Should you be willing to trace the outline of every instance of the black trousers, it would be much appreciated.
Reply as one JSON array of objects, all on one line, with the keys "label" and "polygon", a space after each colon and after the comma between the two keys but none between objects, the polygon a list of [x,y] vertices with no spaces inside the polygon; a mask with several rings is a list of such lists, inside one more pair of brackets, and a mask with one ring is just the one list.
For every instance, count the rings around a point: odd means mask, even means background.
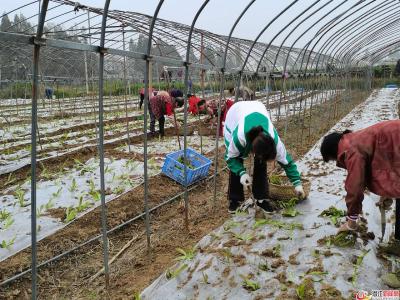
[{"label": "black trousers", "polygon": [[144,94],[140,94],[140,101],[139,106],[141,110],[144,100]]},{"label": "black trousers", "polygon": [[[252,189],[253,195],[256,200],[260,200],[267,199],[269,193],[268,188],[267,165],[265,161],[263,162],[254,159],[253,181],[252,185]],[[244,191],[243,186],[240,182],[240,177],[232,172],[230,172],[229,180],[228,195],[228,201],[235,203],[239,203],[244,201]]]},{"label": "black trousers", "polygon": [[165,121],[165,117],[164,115],[158,119],[159,127],[159,132],[162,137],[166,136],[165,135],[164,129]]}]

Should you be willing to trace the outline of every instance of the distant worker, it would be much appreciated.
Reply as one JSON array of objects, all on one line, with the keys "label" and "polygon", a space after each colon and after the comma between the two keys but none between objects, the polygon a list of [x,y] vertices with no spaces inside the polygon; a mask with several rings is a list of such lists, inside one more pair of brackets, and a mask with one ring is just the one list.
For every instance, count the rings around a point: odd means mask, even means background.
[{"label": "distant worker", "polygon": [[366,188],[373,193],[380,196],[388,198],[397,198],[396,205],[396,213],[395,240],[400,241],[400,194],[400,120],[394,120],[381,122],[361,130],[353,132],[347,130],[342,133],[335,132],[328,135],[323,139],[320,150],[324,161],[336,161],[337,166],[347,170],[347,177],[345,182],[347,213],[347,221],[340,227],[339,231],[352,231],[357,229],[357,221],[362,211],[362,204],[364,197],[364,192]]},{"label": "distant worker", "polygon": [[182,91],[178,89],[173,87],[170,91],[169,93],[170,95],[173,99],[176,98],[183,98],[183,93]]},{"label": "distant worker", "polygon": [[[240,97],[245,101],[251,100],[255,100],[255,95],[254,91],[253,91],[249,88],[245,86],[240,86],[239,91],[239,97]],[[230,87],[229,92],[231,96],[235,96],[236,90],[236,88],[231,88]]]},{"label": "distant worker", "polygon": [[[167,91],[158,91],[157,95],[150,97],[150,107],[151,105],[150,116],[151,119],[150,124],[150,130],[151,134],[155,134],[155,121],[157,118],[159,125],[159,133],[161,137],[165,137],[164,125],[165,127],[165,116],[172,118],[175,107],[182,107],[184,103],[183,98],[176,98],[172,99]],[[175,126],[179,126],[177,123]]]},{"label": "distant worker", "polygon": [[45,95],[46,99],[52,99],[53,97],[53,89],[49,87],[46,87],[45,90]]},{"label": "distant worker", "polygon": [[[246,102],[240,101],[232,105],[227,113],[224,128],[224,137],[226,149],[225,158],[230,171],[228,195],[229,205],[229,212],[234,213],[244,200],[244,188],[250,188],[252,185],[252,192],[258,206],[262,208],[265,212],[272,212],[273,208],[268,198],[267,162],[275,160],[282,166],[291,183],[295,188],[296,195],[301,199],[306,197],[301,183],[301,179],[295,163],[291,157],[287,152],[284,145],[280,139],[270,119],[264,104],[258,101],[250,101]],[[242,161],[250,154],[254,157],[254,168],[253,179],[246,171]]]}]

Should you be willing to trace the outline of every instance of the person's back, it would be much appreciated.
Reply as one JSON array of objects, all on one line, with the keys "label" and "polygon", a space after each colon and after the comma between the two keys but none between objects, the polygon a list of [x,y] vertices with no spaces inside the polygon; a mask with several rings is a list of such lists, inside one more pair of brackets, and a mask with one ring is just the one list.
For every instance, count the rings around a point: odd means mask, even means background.
[{"label": "person's back", "polygon": [[366,164],[365,169],[365,184],[371,191],[381,196],[396,197],[400,196],[400,120],[393,120],[379,123],[361,130],[344,134],[339,143],[338,150],[338,166],[347,169],[356,176],[359,173],[354,173],[354,164]]},{"label": "person's back", "polygon": [[240,100],[232,105],[227,113],[225,121],[225,126],[227,126],[229,130],[234,130],[241,120],[242,120],[247,116],[253,113],[259,113],[265,116],[269,120],[270,120],[268,112],[266,108],[262,102],[258,101],[248,101],[244,102]]}]

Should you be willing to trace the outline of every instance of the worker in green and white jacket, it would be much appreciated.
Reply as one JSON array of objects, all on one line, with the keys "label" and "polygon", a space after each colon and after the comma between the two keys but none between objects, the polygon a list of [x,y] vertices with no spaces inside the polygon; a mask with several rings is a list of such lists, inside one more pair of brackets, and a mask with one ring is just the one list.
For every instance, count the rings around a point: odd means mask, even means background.
[{"label": "worker in green and white jacket", "polygon": [[[301,183],[301,179],[295,163],[291,157],[287,152],[274,127],[270,119],[264,104],[258,101],[241,101],[232,105],[227,114],[224,126],[224,137],[226,149],[225,159],[230,170],[228,197],[229,203],[229,211],[234,212],[244,200],[244,192],[243,187],[248,188],[252,184],[252,191],[258,205],[267,212],[273,211],[271,204],[268,200],[268,181],[266,169],[266,161],[277,160],[284,170],[289,179],[295,188],[296,193],[299,198],[304,198],[305,194]],[[243,163],[243,158],[245,158],[251,153],[254,157],[254,163],[253,178],[247,173]]]}]

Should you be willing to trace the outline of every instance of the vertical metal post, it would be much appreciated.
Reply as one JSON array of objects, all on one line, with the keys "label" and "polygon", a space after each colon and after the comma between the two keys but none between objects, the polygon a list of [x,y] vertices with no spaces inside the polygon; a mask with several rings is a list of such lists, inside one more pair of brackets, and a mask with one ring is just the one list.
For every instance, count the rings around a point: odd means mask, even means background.
[{"label": "vertical metal post", "polygon": [[[126,60],[126,56],[124,55],[123,63],[124,89],[125,110],[126,124],[127,137],[128,145],[128,152],[131,153],[131,147],[129,129],[128,109],[127,99],[127,95],[128,91],[127,86],[127,75]],[[125,26],[123,29],[122,35],[123,33],[123,49],[125,52],[126,47],[125,40]]]},{"label": "vertical metal post", "polygon": [[102,231],[103,253],[103,259],[105,279],[105,283],[106,291],[110,290],[109,289],[109,272],[108,255],[109,257],[108,249],[107,226],[107,209],[105,199],[105,187],[104,164],[104,122],[103,118],[104,112],[103,102],[104,90],[103,91],[104,76],[105,34],[109,5],[111,0],[105,0],[101,29],[100,43],[99,64],[99,109],[99,117],[98,130],[99,134],[98,141],[98,147],[100,166],[100,181],[101,203],[101,227]]},{"label": "vertical metal post", "polygon": [[147,159],[148,155],[147,150],[147,144],[148,140],[147,131],[148,109],[149,101],[149,82],[150,72],[152,72],[152,69],[150,69],[152,41],[155,22],[157,18],[160,9],[164,1],[165,0],[160,0],[154,13],[149,29],[148,42],[146,52],[146,62],[144,78],[145,91],[144,98],[144,123],[143,127],[144,135],[144,157],[144,198],[145,214],[146,236],[148,253],[150,253],[151,246],[150,241],[150,219],[148,201],[148,172]]},{"label": "vertical metal post", "polygon": [[400,241],[400,198],[397,198],[395,202],[396,202],[395,209],[395,239],[399,241]]},{"label": "vertical metal post", "polygon": [[37,101],[38,97],[38,90],[39,86],[38,82],[40,51],[41,44],[39,40],[42,36],[49,0],[44,0],[39,15],[39,19],[34,47],[33,60],[33,73],[32,96],[31,126],[31,249],[32,271],[31,275],[32,287],[32,299],[37,299],[37,228],[36,201],[37,192],[36,190],[37,172],[36,168],[37,160],[37,153],[36,149],[37,145],[37,123],[38,117],[37,115],[38,105]]},{"label": "vertical metal post", "polygon": [[203,10],[210,0],[205,0],[197,12],[193,20],[189,31],[186,51],[185,70],[185,76],[184,81],[185,79],[184,108],[184,177],[185,189],[184,193],[185,213],[185,226],[188,231],[189,229],[189,204],[188,197],[187,174],[187,128],[188,100],[187,95],[189,92],[189,75],[190,53],[191,41],[194,27],[198,18]]},{"label": "vertical metal post", "polygon": [[240,21],[243,16],[255,1],[256,0],[251,0],[249,3],[241,13],[236,20],[231,29],[226,42],[222,65],[221,68],[221,82],[219,99],[218,104],[217,130],[216,136],[215,153],[214,162],[215,166],[213,182],[214,189],[213,194],[213,207],[215,208],[216,204],[217,182],[218,165],[219,151],[218,152],[219,146],[220,127],[221,119],[221,105],[222,99],[224,95],[225,77],[225,70],[228,50],[230,41],[233,33],[237,25]]}]

